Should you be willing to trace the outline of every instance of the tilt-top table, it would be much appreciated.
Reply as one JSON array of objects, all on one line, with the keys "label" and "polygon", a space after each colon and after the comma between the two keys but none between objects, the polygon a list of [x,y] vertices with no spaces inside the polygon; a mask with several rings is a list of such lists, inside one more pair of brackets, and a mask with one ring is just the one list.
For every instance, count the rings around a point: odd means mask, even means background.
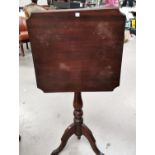
[{"label": "tilt-top table", "polygon": [[88,127],[83,122],[83,117],[81,92],[104,91],[111,91],[119,85],[120,79],[120,74],[122,57],[124,36],[125,16],[121,14],[117,8],[103,8],[101,9],[92,9],[60,10],[38,13],[33,13],[27,22],[31,45],[35,71],[36,76],[37,86],[46,93],[55,92],[74,92],[74,121],[65,131],[61,139],[61,144],[57,149],[53,151],[51,155],[55,155],[59,154],[65,146],[69,138],[74,134],[79,138],[83,135],[88,139],[92,148],[96,155],[103,155],[103,153],[97,148],[94,136]]}]

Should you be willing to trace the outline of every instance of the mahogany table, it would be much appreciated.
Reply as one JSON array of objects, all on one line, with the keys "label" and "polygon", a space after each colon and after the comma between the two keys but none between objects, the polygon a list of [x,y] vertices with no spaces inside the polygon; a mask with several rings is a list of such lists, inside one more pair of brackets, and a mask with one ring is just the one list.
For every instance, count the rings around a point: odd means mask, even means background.
[{"label": "mahogany table", "polygon": [[104,91],[111,91],[119,85],[120,81],[120,74],[122,57],[124,36],[125,16],[121,14],[117,8],[103,8],[101,9],[92,9],[60,10],[38,13],[33,13],[29,20],[27,22],[31,45],[37,84],[37,87],[46,93],[55,92],[74,92],[74,121],[65,131],[61,139],[61,144],[57,149],[53,151],[51,155],[58,155],[65,146],[69,138],[74,134],[75,134],[79,140],[83,134],[88,140],[92,148],[96,155],[103,155],[103,153],[97,148],[94,136],[88,127],[83,122],[83,114],[82,107],[83,103],[82,101],[81,92]]}]

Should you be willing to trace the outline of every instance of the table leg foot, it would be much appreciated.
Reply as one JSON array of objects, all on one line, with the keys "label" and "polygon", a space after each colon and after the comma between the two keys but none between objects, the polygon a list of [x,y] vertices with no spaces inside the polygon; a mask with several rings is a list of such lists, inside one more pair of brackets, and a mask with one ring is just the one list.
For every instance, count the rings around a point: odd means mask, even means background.
[{"label": "table leg foot", "polygon": [[96,141],[91,131],[87,126],[83,124],[82,127],[82,133],[88,140],[93,150],[96,154],[97,155],[105,155],[97,148]]},{"label": "table leg foot", "polygon": [[59,147],[52,152],[51,155],[58,155],[63,149],[66,145],[69,138],[73,135],[75,131],[75,127],[74,124],[71,124],[65,131],[61,139],[61,143]]}]

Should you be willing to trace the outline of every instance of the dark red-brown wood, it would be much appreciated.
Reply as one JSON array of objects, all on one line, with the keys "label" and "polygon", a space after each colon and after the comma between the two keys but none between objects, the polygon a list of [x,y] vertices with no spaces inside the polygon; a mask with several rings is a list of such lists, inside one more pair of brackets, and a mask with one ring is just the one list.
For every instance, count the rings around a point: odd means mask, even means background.
[{"label": "dark red-brown wood", "polygon": [[65,131],[61,139],[61,143],[59,147],[55,150],[53,151],[51,155],[58,155],[63,149],[66,145],[69,138],[74,134],[76,135],[79,140],[83,134],[88,140],[92,148],[96,155],[105,155],[97,148],[96,143],[96,141],[92,133],[88,127],[83,123],[83,117],[82,119],[83,113],[82,108],[83,104],[81,94],[80,92],[75,92],[74,95],[74,100],[73,104],[74,108],[74,123],[69,126]]},{"label": "dark red-brown wood", "polygon": [[[78,10],[54,11],[42,13],[34,13],[28,21],[29,33],[30,39],[32,46],[32,51],[34,62],[37,84],[38,88],[42,89],[45,92],[71,92],[78,91],[76,92],[85,91],[110,91],[119,85],[121,64],[123,47],[124,33],[125,16],[121,14],[118,9],[101,9],[99,10]],[[75,13],[80,13],[80,17],[75,17]]]},{"label": "dark red-brown wood", "polygon": [[[81,91],[111,91],[119,85],[123,46],[124,36],[125,16],[120,13],[118,9],[108,8],[110,9],[86,10],[88,9],[78,10],[63,10],[40,13],[34,13],[27,22],[31,45],[37,83],[38,88],[39,88],[45,92],[75,92],[74,99],[74,121],[65,131],[61,139],[61,145],[50,155],[58,155],[65,146],[69,138],[74,134],[80,139],[83,134],[89,141],[92,148],[96,155],[103,155],[103,153],[97,148],[94,136],[88,127],[83,122],[83,117]],[[76,15],[80,15],[77,18]]]}]

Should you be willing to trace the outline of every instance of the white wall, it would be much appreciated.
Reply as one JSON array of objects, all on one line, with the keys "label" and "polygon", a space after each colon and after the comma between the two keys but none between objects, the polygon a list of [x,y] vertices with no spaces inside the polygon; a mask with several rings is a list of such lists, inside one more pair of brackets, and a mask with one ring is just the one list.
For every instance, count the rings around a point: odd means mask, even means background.
[{"label": "white wall", "polygon": [[[30,1],[32,0],[19,0],[19,6],[24,6],[32,2]],[[47,5],[47,0],[38,0],[38,4],[43,5]]]}]

